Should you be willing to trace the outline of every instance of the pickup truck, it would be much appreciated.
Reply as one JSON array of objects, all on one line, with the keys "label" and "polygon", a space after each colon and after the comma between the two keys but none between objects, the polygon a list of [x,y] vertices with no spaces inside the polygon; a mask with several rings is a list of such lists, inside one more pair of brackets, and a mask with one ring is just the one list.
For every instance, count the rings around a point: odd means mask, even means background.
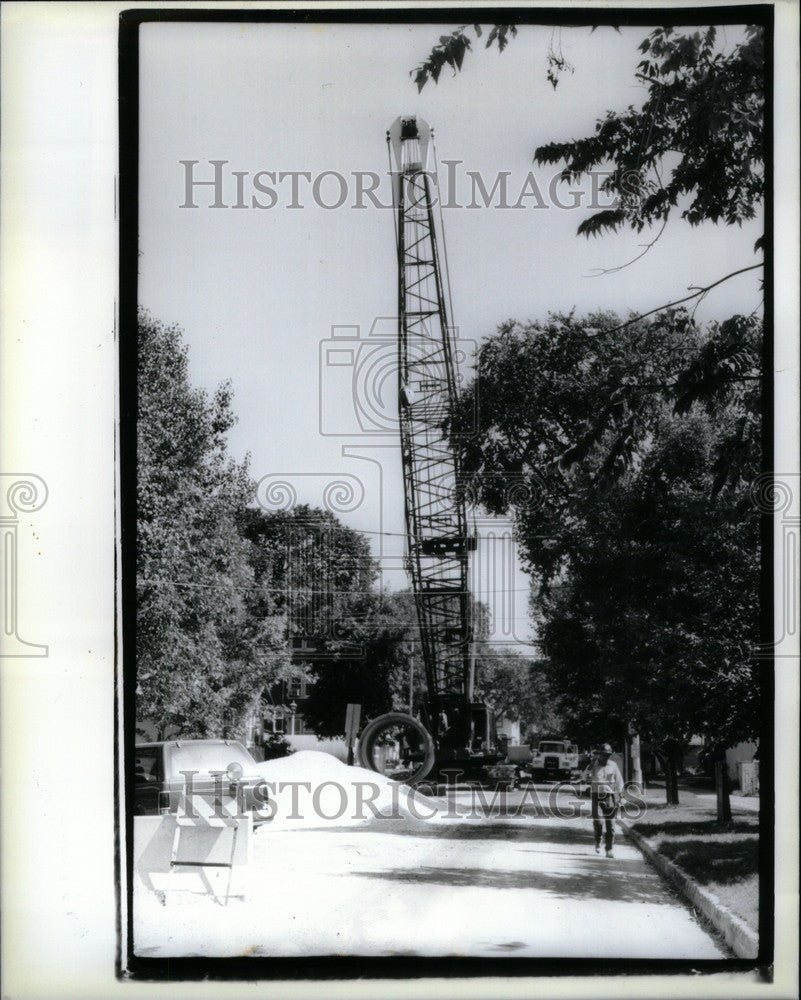
[{"label": "pickup truck", "polygon": [[214,808],[215,797],[222,803],[216,808],[232,815],[245,811],[252,811],[254,827],[269,820],[272,814],[267,804],[267,794],[265,782],[258,772],[255,760],[242,744],[236,741],[219,739],[215,740],[177,740],[138,744],[134,750],[134,815],[156,815],[176,812],[186,788],[187,776],[191,778],[192,798],[203,798]]},{"label": "pickup truck", "polygon": [[557,741],[541,741],[533,752],[529,767],[535,779],[568,780],[571,776],[572,772],[578,768],[579,756],[577,747],[567,741]]}]

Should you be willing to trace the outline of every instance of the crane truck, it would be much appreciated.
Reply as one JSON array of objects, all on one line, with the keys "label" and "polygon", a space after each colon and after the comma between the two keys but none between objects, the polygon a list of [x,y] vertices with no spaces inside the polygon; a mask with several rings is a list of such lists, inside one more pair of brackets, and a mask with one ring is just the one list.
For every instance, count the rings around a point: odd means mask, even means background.
[{"label": "crane truck", "polygon": [[397,773],[410,780],[445,772],[474,776],[505,757],[497,748],[491,708],[475,699],[475,651],[468,578],[470,553],[476,549],[476,539],[469,529],[465,502],[461,494],[459,458],[451,443],[449,427],[459,397],[449,294],[441,261],[445,238],[435,220],[436,171],[431,169],[434,133],[426,122],[416,116],[401,116],[387,133],[392,169],[398,284],[398,403],[407,546],[407,566],[414,595],[427,690],[418,715],[390,713],[372,720],[360,735],[359,750],[361,765],[382,771],[391,745]]}]

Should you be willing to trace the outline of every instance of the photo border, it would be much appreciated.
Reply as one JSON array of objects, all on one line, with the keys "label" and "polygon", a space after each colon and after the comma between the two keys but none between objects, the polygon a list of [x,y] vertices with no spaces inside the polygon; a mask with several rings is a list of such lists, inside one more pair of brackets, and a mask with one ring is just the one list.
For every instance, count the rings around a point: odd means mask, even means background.
[{"label": "photo border", "polygon": [[[139,26],[151,22],[290,23],[403,23],[452,25],[486,21],[538,25],[655,27],[663,24],[758,23],[765,27],[766,81],[765,304],[762,401],[762,475],[773,475],[774,423],[773,97],[773,4],[711,5],[684,7],[489,7],[485,6],[380,8],[234,9],[138,8],[121,12],[119,24],[120,234],[120,406],[121,560],[117,581],[123,605],[118,650],[123,666],[115,728],[115,773],[125,775],[122,786],[116,786],[117,844],[118,905],[125,908],[125,934],[119,937],[117,976],[137,980],[298,980],[499,977],[709,974],[755,970],[769,979],[774,958],[774,889],[773,874],[775,797],[772,766],[762,770],[759,832],[760,878],[759,953],[757,959],[686,960],[555,958],[374,957],[354,955],[289,958],[144,958],[134,955],[132,922],[133,784],[131,761],[135,737],[136,577],[136,341],[138,242],[138,136]],[[762,643],[769,644],[774,636],[774,514],[761,513],[762,552],[760,610]],[[762,662],[762,729],[760,743],[762,760],[775,761],[774,731],[775,665],[773,656]]]}]

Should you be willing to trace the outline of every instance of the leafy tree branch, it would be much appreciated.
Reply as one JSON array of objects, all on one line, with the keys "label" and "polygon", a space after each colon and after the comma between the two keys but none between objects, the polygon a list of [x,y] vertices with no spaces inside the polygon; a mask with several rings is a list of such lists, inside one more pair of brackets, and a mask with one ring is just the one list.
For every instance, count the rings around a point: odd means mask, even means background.
[{"label": "leafy tree branch", "polygon": [[654,308],[644,313],[635,316],[613,327],[597,330],[586,331],[586,335],[596,337],[616,333],[649,317],[676,307],[693,300],[704,297],[710,291],[727,281],[744,273],[764,267],[763,262],[736,270],[705,286],[690,286],[692,294]]}]

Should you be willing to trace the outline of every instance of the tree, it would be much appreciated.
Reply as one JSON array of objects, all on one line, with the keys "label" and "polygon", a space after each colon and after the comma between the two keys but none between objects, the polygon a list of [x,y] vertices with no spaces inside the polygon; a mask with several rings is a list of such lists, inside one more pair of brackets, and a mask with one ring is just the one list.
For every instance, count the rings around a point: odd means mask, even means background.
[{"label": "tree", "polygon": [[[430,78],[437,83],[444,67],[449,66],[455,72],[461,70],[465,54],[473,47],[468,32],[468,26],[463,26],[450,33],[440,37],[438,44],[434,46],[429,55],[416,69],[411,72],[420,93]],[[516,36],[517,28],[513,23],[503,25],[495,25],[490,29],[485,44],[485,48],[490,48],[493,44],[497,45],[498,51],[502,52],[508,43],[508,38]],[[477,37],[482,37],[482,26],[475,23],[472,27]]]},{"label": "tree", "polygon": [[[559,710],[574,736],[595,741],[636,721],[660,747],[668,748],[699,732],[716,742],[743,739],[757,727],[758,678],[748,655],[757,641],[758,518],[749,501],[749,486],[759,468],[759,423],[750,400],[756,388],[745,365],[758,365],[759,322],[739,318],[709,330],[698,329],[685,313],[672,312],[651,323],[641,321],[622,328],[615,337],[597,336],[598,326],[617,323],[616,316],[553,316],[544,324],[505,323],[478,351],[475,380],[462,399],[463,413],[478,422],[471,437],[465,415],[454,429],[470,496],[495,514],[513,514],[522,551],[533,580],[541,633],[546,642],[549,683]],[[710,377],[710,368],[727,365],[731,378]],[[689,352],[699,361],[689,374],[684,357]]]},{"label": "tree", "polygon": [[[249,508],[242,516],[243,531],[253,546],[252,560],[257,580],[265,582],[286,617],[289,640],[294,645],[295,672],[303,671],[310,682],[303,710],[305,723],[320,737],[335,737],[343,734],[347,703],[360,703],[364,721],[394,709],[408,707],[408,680],[415,657],[416,615],[413,597],[410,593],[386,594],[376,589],[378,566],[365,536],[341,523],[332,513],[302,505],[287,511],[267,512]],[[413,670],[417,692],[423,682],[422,668]]]},{"label": "tree", "polygon": [[[513,508],[556,660],[568,674],[563,699],[587,731],[649,713],[665,748],[690,725],[718,742],[742,737],[754,729],[760,684],[749,651],[755,643],[757,533],[746,490],[759,469],[760,437],[761,322],[738,315],[699,331],[682,305],[700,302],[713,287],[763,265],[757,261],[663,305],[625,319],[599,316],[578,324],[571,315],[524,327],[510,320],[481,350],[477,364],[481,406],[480,431],[471,441],[458,433],[465,468],[472,473],[471,492],[496,514]],[[661,227],[643,252],[652,248],[673,213],[692,226],[708,221],[737,225],[754,217],[764,197],[764,28],[749,25],[730,48],[712,25],[697,31],[658,27],[642,40],[636,77],[645,90],[643,105],[605,113],[589,137],[541,144],[534,152],[535,163],[562,165],[561,181],[572,182],[598,167],[610,169],[603,189],[617,197],[614,205],[581,221],[578,234],[594,237],[621,227]],[[625,520],[620,513],[660,461],[673,506],[661,508],[663,520]],[[420,89],[448,64],[458,73],[470,46],[468,27],[445,36],[414,76]],[[674,541],[688,576],[675,567],[669,589],[648,553],[669,559]],[[629,595],[607,590],[611,578],[627,579],[626,559],[633,561],[637,590]],[[720,617],[702,622],[698,603],[682,599],[682,587],[718,609]],[[548,57],[548,76],[555,88],[566,65],[552,45]],[[632,685],[643,684],[642,664],[657,663],[643,687],[644,707],[631,704]],[[622,643],[627,631],[652,637],[630,650]],[[709,506],[709,532],[695,533],[702,505]],[[646,523],[654,534],[637,548],[634,533]],[[715,535],[719,549],[711,556],[703,539]],[[520,500],[519,479],[528,484],[529,501]],[[608,514],[603,528],[593,520],[601,508]],[[695,668],[686,658],[695,641],[697,657]],[[670,526],[676,530],[668,542],[658,536]],[[653,596],[654,606],[636,601],[643,593]],[[454,429],[469,427],[461,416]],[[671,677],[669,663],[681,664]],[[472,391],[465,412],[476,402]]]},{"label": "tree", "polygon": [[555,699],[550,689],[542,661],[536,663],[512,650],[499,650],[479,641],[476,659],[476,678],[475,697],[491,706],[496,724],[503,716],[517,722],[523,735],[533,729],[539,732],[562,730],[561,718],[554,711]]},{"label": "tree", "polygon": [[[304,709],[305,719],[321,737],[342,735],[346,707],[349,702],[361,703],[363,719],[368,720],[390,711],[418,711],[427,693],[427,680],[420,650],[419,631],[414,596],[411,591],[386,593],[374,592],[354,594],[342,626],[339,641],[326,643],[323,653],[310,662],[309,669],[313,682]],[[474,601],[473,615],[479,635],[476,640],[476,698],[487,700],[493,709],[496,721],[503,715],[521,722],[521,729],[532,725],[558,726],[549,705],[547,686],[542,670],[514,651],[495,649],[484,640],[486,608]]]},{"label": "tree", "polygon": [[670,419],[638,469],[625,475],[589,509],[570,543],[569,569],[560,588],[554,589],[544,603],[541,635],[545,641],[552,685],[566,714],[579,711],[583,725],[608,726],[618,734],[631,722],[660,753],[670,776],[678,753],[692,734],[704,734],[710,746],[720,749],[757,735],[759,726],[759,668],[750,654],[758,640],[758,515],[749,503],[746,491],[728,490],[711,497],[708,459],[716,429],[708,415],[698,412]]},{"label": "tree", "polygon": [[424,676],[417,649],[417,627],[413,596],[406,591],[395,593],[372,592],[354,596],[347,619],[342,625],[340,639],[326,644],[326,654],[311,661],[310,670],[314,680],[304,707],[305,718],[319,736],[340,736],[343,732],[347,703],[359,703],[362,707],[362,720],[367,721],[392,710],[408,710],[409,681],[418,700],[424,686]]},{"label": "tree", "polygon": [[271,602],[286,618],[288,636],[291,642],[304,640],[308,644],[334,642],[348,631],[346,627],[356,600],[373,590],[378,574],[378,567],[366,537],[340,523],[333,513],[304,505],[298,505],[287,511],[264,511],[253,507],[241,512],[239,528],[252,545],[250,560],[258,582],[268,588]]},{"label": "tree", "polygon": [[[594,133],[583,138],[541,144],[533,154],[539,164],[562,164],[561,181],[572,182],[601,166],[610,168],[602,187],[616,198],[615,207],[595,212],[578,225],[578,233],[588,237],[628,225],[638,232],[657,223],[664,227],[674,209],[692,226],[708,221],[739,225],[755,216],[764,199],[764,111],[766,87],[763,26],[749,25],[731,47],[713,24],[703,30],[678,30],[669,26],[655,28],[641,42],[636,79],[646,90],[642,106],[609,111],[596,122]],[[732,379],[758,382],[761,341],[752,334],[759,325],[752,318],[732,317],[711,330],[708,338],[697,343],[697,353],[684,348],[685,369],[672,368],[672,383],[664,388],[681,410],[698,400],[725,394]],[[763,267],[761,261],[736,270],[669,303],[619,321],[601,320],[592,335],[612,337],[654,315],[657,329],[663,329],[665,316],[678,306],[699,302],[715,287],[743,273]],[[459,72],[466,52],[471,48],[468,25],[440,38],[429,57],[412,73],[420,90],[431,78],[436,83],[444,64]],[[614,387],[614,397],[599,410],[600,419],[594,427],[590,420],[566,457],[569,462],[579,460],[589,442],[606,433],[611,412],[631,411],[632,393],[625,383]],[[737,474],[736,463],[743,449],[732,439],[719,457],[717,487]],[[547,56],[549,78],[556,88],[560,72],[569,68],[552,39]],[[756,390],[743,397],[750,416],[742,418],[745,433],[757,423],[761,396]],[[494,25],[486,45],[496,42],[500,52],[517,33],[514,25]],[[612,460],[618,472],[626,467],[627,427]],[[676,312],[677,321],[686,325],[690,320],[682,310]],[[733,471],[726,467],[727,458],[736,464]],[[473,25],[474,34],[481,36],[481,26]],[[661,228],[644,253],[658,240]],[[761,249],[761,237],[753,249]]]},{"label": "tree", "polygon": [[617,198],[617,208],[597,212],[581,223],[577,232],[592,235],[628,224],[638,231],[656,222],[664,222],[682,199],[681,217],[694,226],[704,221],[738,224],[753,218],[764,197],[764,114],[765,88],[763,28],[751,25],[745,28],[745,39],[727,53],[720,47],[718,30],[713,24],[702,31],[679,32],[668,26],[653,30],[638,47],[644,56],[638,67],[637,79],[646,86],[647,97],[640,109],[630,106],[623,112],[609,111],[597,122],[594,134],[582,139],[544,144],[536,149],[534,159],[539,164],[563,164],[562,180],[577,180],[592,169],[612,163],[613,170],[601,186]]},{"label": "tree", "polygon": [[[741,225],[744,220],[753,219],[764,198],[764,111],[766,87],[763,27],[747,25],[742,39],[729,48],[715,25],[700,31],[678,30],[669,26],[657,27],[642,40],[636,78],[646,91],[641,107],[628,106],[624,111],[610,110],[596,122],[594,133],[583,138],[545,143],[534,149],[534,161],[540,164],[562,164],[561,181],[574,182],[598,167],[610,168],[601,188],[615,198],[614,207],[597,211],[579,224],[578,233],[590,237],[628,225],[638,232],[653,224],[665,225],[674,208],[691,226],[707,221]],[[458,73],[471,46],[468,26],[463,26],[442,38],[412,74],[420,91],[430,79],[436,83],[445,64]],[[686,301],[702,299],[711,288],[744,272],[762,267],[762,261],[738,269],[674,302],[655,307],[654,312]],[[572,69],[552,42],[547,51],[547,75],[555,89],[561,72]],[[487,40],[501,51],[517,33],[515,25],[494,25]],[[477,36],[483,34],[480,25],[472,25]],[[661,228],[644,252],[659,239]],[[760,237],[753,250],[763,247]]]},{"label": "tree", "polygon": [[292,664],[277,679],[306,678],[309,695],[303,706],[304,722],[320,736],[342,735],[347,701],[361,701],[368,691],[383,691],[380,675],[371,676],[363,670],[364,649],[360,637],[372,600],[378,569],[366,537],[344,525],[330,512],[300,504],[287,511],[266,511],[252,508],[241,513],[241,530],[252,546],[251,559],[257,581],[267,589],[275,606],[285,617],[287,639],[292,650]]},{"label": "tree", "polygon": [[161,736],[207,737],[238,733],[243,714],[288,659],[283,618],[267,594],[259,591],[249,559],[250,545],[239,533],[237,518],[254,493],[246,463],[236,463],[227,455],[225,435],[234,422],[231,386],[223,382],[210,400],[204,391],[192,388],[189,380],[187,351],[179,326],[166,326],[143,312],[139,321],[138,370],[137,559],[137,716],[155,724]]},{"label": "tree", "polygon": [[[713,25],[691,33],[666,26],[656,28],[638,45],[643,57],[635,78],[646,87],[647,97],[639,110],[630,105],[624,112],[608,111],[588,138],[539,145],[533,158],[540,164],[564,163],[562,180],[575,180],[598,166],[615,165],[603,189],[619,196],[619,208],[599,212],[579,225],[578,232],[590,235],[627,223],[637,230],[666,219],[681,197],[691,199],[680,215],[693,225],[706,220],[735,224],[755,217],[755,208],[764,198],[764,113],[765,95],[764,28],[756,25],[745,26],[745,37],[728,51],[721,45],[719,28]],[[473,47],[466,25],[440,38],[426,59],[411,73],[420,91],[430,79],[436,84],[446,64],[456,73],[461,71],[465,54]],[[515,24],[495,24],[488,34],[485,48],[496,44],[500,53],[517,33]],[[551,43],[547,55],[548,78],[556,89],[560,72],[572,68]],[[480,24],[471,26],[477,37],[483,36]]]},{"label": "tree", "polygon": [[462,397],[453,425],[453,443],[460,451],[470,498],[483,504],[493,514],[515,513],[527,563],[546,586],[559,572],[564,554],[562,543],[579,510],[594,502],[595,495],[642,458],[665,420],[666,409],[682,415],[699,406],[712,415],[732,405],[737,411],[721,423],[721,433],[715,437],[711,462],[713,490],[718,491],[728,484],[743,486],[753,476],[760,445],[758,407],[761,325],[755,318],[736,317],[722,325],[700,330],[684,310],[662,313],[655,321],[626,324],[615,336],[600,336],[599,330],[619,322],[613,314],[599,313],[583,318],[555,313],[547,322],[524,325],[509,320],[479,347],[475,365],[475,378]]}]

